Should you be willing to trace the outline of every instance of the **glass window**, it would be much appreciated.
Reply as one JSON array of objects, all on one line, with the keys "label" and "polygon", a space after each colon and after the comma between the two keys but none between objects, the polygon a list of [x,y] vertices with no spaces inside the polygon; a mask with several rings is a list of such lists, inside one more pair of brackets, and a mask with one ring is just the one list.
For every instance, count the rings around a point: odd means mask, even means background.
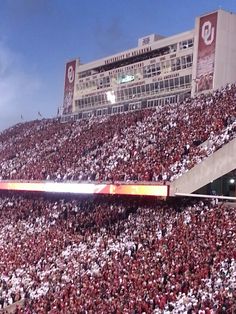
[{"label": "glass window", "polygon": [[121,90],[118,90],[117,93],[117,99],[120,100],[121,100]]},{"label": "glass window", "polygon": [[150,86],[150,91],[153,92],[154,90],[154,83],[151,83]]},{"label": "glass window", "polygon": [[162,63],[161,61],[161,66],[162,70],[165,70],[166,66],[166,62],[164,60]]},{"label": "glass window", "polygon": [[155,89],[155,91],[159,91],[159,83],[157,81],[154,85]]},{"label": "glass window", "polygon": [[161,71],[160,63],[157,63],[156,66],[156,75],[158,75],[162,72]]},{"label": "glass window", "polygon": [[175,77],[174,83],[175,81],[174,85],[175,83],[175,87],[179,87],[179,77],[177,77],[176,79]]},{"label": "glass window", "polygon": [[170,51],[171,53],[176,52],[177,48],[177,44],[172,44],[174,45],[170,45]]},{"label": "glass window", "polygon": [[184,57],[181,57],[182,68],[185,69],[186,67],[186,56],[182,56]]},{"label": "glass window", "polygon": [[190,83],[190,78],[188,74],[186,77],[185,75],[185,83],[188,84]]},{"label": "glass window", "polygon": [[153,107],[153,101],[148,101],[147,103],[147,107]]},{"label": "glass window", "polygon": [[161,92],[164,88],[164,82],[162,81],[160,81],[159,87],[160,85],[160,90]]},{"label": "glass window", "polygon": [[171,62],[171,71],[176,71],[176,59],[172,59]]},{"label": "glass window", "polygon": [[187,67],[191,67],[192,65],[192,55],[187,55],[186,62],[187,60]]},{"label": "glass window", "polygon": [[188,47],[192,47],[193,45],[194,40],[193,39],[189,39],[188,42]]},{"label": "glass window", "polygon": [[184,83],[184,77],[180,77],[180,86],[183,87]]},{"label": "glass window", "polygon": [[129,95],[129,90],[127,88],[123,90],[125,95],[125,98],[128,99]]},{"label": "glass window", "polygon": [[176,70],[180,70],[181,68],[181,63],[180,58],[176,58]]},{"label": "glass window", "polygon": [[169,88],[169,82],[170,81],[166,80],[164,82],[165,89],[168,90]]},{"label": "glass window", "polygon": [[166,63],[166,72],[169,72],[170,70],[170,60],[167,60]]}]

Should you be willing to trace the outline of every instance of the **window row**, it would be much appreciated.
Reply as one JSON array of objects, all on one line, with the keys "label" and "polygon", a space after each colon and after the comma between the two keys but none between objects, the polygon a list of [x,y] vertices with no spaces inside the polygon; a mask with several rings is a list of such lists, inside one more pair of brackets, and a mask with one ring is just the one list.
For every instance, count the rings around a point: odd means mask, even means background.
[{"label": "window row", "polygon": [[[92,75],[102,73],[107,71],[116,70],[121,67],[126,66],[130,66],[131,63],[135,63],[139,62],[156,57],[163,56],[167,54],[176,52],[177,50],[177,44],[174,44],[152,50],[148,51],[145,53],[135,56],[130,57],[132,58],[127,58],[100,66],[95,69],[93,69],[82,72],[79,73],[79,78],[83,78],[88,77]],[[179,42],[179,50],[182,50],[188,48],[193,47],[194,42],[194,38],[192,38]]]},{"label": "window row", "polygon": [[77,84],[76,83],[76,87],[77,91],[82,90],[94,88],[98,89],[110,87],[110,77],[108,76],[101,78]]},{"label": "window row", "polygon": [[179,57],[173,59],[160,62],[147,66],[146,65],[143,69],[143,78],[147,78],[159,75],[162,73],[163,74],[176,71],[183,69],[185,69],[192,66],[193,59],[193,55],[191,54],[190,54],[185,56]]},{"label": "window row", "polygon": [[105,107],[101,108],[91,108],[86,110],[82,112],[76,113],[72,115],[68,116],[62,116],[60,121],[64,122],[73,120],[74,121],[83,118],[88,118],[92,116],[104,116],[112,114],[117,114],[129,111],[140,110],[141,108],[145,108],[160,107],[170,104],[173,104],[178,102],[181,101],[187,97],[189,97],[189,94],[183,94],[181,91],[181,94],[176,94],[157,98],[149,100],[147,100],[146,104],[145,102],[143,103],[140,101],[133,102],[133,101],[129,103],[112,106],[109,105]]},{"label": "window row", "polygon": [[178,102],[178,95],[174,95],[167,97],[163,98],[159,98],[151,100],[148,100],[147,102],[147,106],[148,108],[153,107],[158,107],[169,104],[173,104]]},{"label": "window row", "polygon": [[[114,102],[126,101],[132,99],[143,97],[150,95],[153,95],[159,93],[172,91],[178,89],[186,88],[190,88],[192,79],[191,75],[188,75],[179,77],[175,78],[172,78],[158,82],[128,88],[117,90],[119,91],[114,92]],[[103,104],[110,104],[110,99],[109,101],[108,93],[101,93],[94,96],[87,97],[87,96],[81,99],[75,101],[76,108],[82,109],[92,107],[96,107]]]},{"label": "window row", "polygon": [[180,50],[188,48],[193,47],[194,41],[194,40],[192,37],[191,39],[185,40],[180,42],[179,44],[179,48]]},{"label": "window row", "polygon": [[143,76],[143,78],[147,78],[157,76],[161,74],[165,74],[171,72],[173,72],[192,67],[193,59],[193,54],[189,54],[184,56],[175,58],[173,59],[155,63],[151,65],[146,66],[142,68],[132,68],[128,71],[119,73],[114,73],[111,77],[107,76],[102,78],[92,80],[75,85],[77,90],[94,89],[98,89],[109,88],[113,77],[117,83],[121,83],[123,78],[129,76],[135,76],[139,74]]}]

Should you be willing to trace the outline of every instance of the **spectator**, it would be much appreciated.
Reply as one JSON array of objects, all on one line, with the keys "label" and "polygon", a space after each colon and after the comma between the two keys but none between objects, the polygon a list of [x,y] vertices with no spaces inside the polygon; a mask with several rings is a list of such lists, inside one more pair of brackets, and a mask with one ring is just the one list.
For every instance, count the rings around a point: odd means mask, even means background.
[{"label": "spectator", "polygon": [[1,198],[0,259],[0,284],[1,306],[4,308],[15,301],[23,299],[25,304],[22,310],[18,309],[16,313],[67,313],[84,312],[149,313],[194,312],[217,313],[223,311],[230,313],[235,309],[236,259],[235,242],[236,232],[234,208],[220,206],[205,202],[180,202],[168,203],[149,200],[107,197],[101,197],[94,200],[54,200],[35,196],[27,197],[13,195]]}]

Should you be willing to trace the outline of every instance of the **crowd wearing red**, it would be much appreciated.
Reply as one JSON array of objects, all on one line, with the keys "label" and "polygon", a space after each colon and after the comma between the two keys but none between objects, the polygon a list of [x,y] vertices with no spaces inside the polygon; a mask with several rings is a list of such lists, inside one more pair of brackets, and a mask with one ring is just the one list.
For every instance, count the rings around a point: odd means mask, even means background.
[{"label": "crowd wearing red", "polygon": [[201,95],[193,99],[187,99],[183,103],[166,105],[161,108],[141,110],[102,118],[92,118],[87,121],[82,121],[63,123],[57,120],[46,120],[36,121],[20,124],[0,134],[0,157],[1,179],[51,180],[102,181],[172,181],[208,156],[235,137],[236,123],[236,88],[235,84],[229,84],[223,89],[208,95]]},{"label": "crowd wearing red", "polygon": [[[207,314],[236,313],[236,208],[206,202],[179,200],[163,202],[152,199],[107,197],[57,198],[36,195],[2,194],[0,198],[0,313],[4,313],[10,305],[22,300],[24,304],[22,309],[17,307],[14,314],[73,314],[77,313],[146,314],[194,313]],[[186,100],[180,104],[169,104],[164,107],[131,112],[107,117],[64,123],[56,119],[46,119],[16,125],[0,134],[0,159],[1,179],[25,180],[84,181],[172,181],[234,138],[236,133],[236,85],[231,84],[213,93]]]},{"label": "crowd wearing red", "polygon": [[0,226],[0,309],[24,298],[24,308],[16,310],[17,314],[26,313],[50,314],[65,313],[125,313],[129,314],[148,313],[234,313],[236,309],[236,212],[234,208],[201,202],[159,202],[151,200],[105,197],[94,199],[55,200],[37,197],[8,196],[1,198]]}]

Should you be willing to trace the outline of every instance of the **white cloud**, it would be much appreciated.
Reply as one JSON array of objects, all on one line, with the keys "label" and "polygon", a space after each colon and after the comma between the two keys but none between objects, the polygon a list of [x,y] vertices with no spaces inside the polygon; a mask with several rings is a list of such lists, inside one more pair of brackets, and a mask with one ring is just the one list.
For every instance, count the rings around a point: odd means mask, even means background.
[{"label": "white cloud", "polygon": [[0,41],[0,131],[4,128],[12,125],[20,121],[21,114],[26,119],[36,118],[36,115],[38,108],[35,108],[34,104],[36,97],[35,95],[40,92],[41,83],[39,79],[30,68],[24,65],[25,63],[23,59],[18,53],[13,51],[2,41]]}]

